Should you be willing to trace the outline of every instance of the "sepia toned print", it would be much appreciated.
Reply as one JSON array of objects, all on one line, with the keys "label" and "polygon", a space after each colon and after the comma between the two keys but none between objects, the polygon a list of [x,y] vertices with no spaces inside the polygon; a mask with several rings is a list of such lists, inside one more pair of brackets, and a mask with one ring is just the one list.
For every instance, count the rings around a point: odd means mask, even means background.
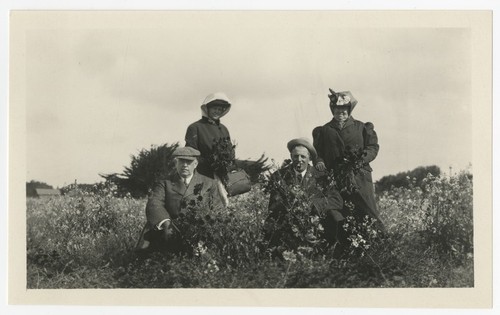
[{"label": "sepia toned print", "polygon": [[[12,89],[22,102],[10,109],[24,120],[13,124],[13,136],[20,136],[27,145],[15,151],[23,170],[13,185],[25,213],[11,222],[25,231],[26,247],[12,253],[11,264],[27,266],[15,271],[22,281],[12,285],[12,302],[39,301],[51,289],[82,289],[90,305],[94,289],[145,289],[167,289],[178,298],[174,303],[147,299],[135,303],[183,305],[185,289],[201,288],[202,305],[219,305],[207,296],[222,294],[216,289],[256,289],[263,305],[355,306],[378,306],[373,300],[359,301],[367,290],[374,296],[388,289],[396,306],[487,304],[488,298],[476,298],[488,289],[492,279],[477,270],[489,270],[491,245],[482,238],[492,233],[485,221],[491,216],[489,202],[478,208],[490,191],[488,162],[490,126],[478,121],[490,110],[490,95],[479,82],[490,80],[486,66],[475,69],[475,59],[489,56],[478,30],[488,29],[489,14],[482,12],[239,12],[46,12],[15,12],[12,21],[12,59],[26,69],[22,73],[12,68]],[[314,289],[315,294],[338,294],[346,299],[299,302],[289,298],[303,289]],[[239,171],[251,184],[251,190],[228,196],[229,173]],[[218,116],[206,95],[223,95],[231,114]],[[228,305],[250,305],[244,290],[229,290],[228,294],[238,298]],[[180,149],[197,153],[192,171],[176,152]],[[210,137],[202,130],[192,131],[204,105],[202,123],[210,128]],[[211,151],[198,153],[197,139],[202,137]],[[215,206],[206,198],[206,182],[213,198],[223,200]],[[425,301],[403,298],[408,292],[421,294]],[[452,288],[458,289],[467,299],[445,293]],[[108,290],[126,302],[126,291]],[[361,28],[356,26],[360,16],[367,18]],[[155,203],[155,217],[146,209]],[[73,303],[77,297],[69,295],[65,303]],[[37,194],[50,189],[59,194]]]}]

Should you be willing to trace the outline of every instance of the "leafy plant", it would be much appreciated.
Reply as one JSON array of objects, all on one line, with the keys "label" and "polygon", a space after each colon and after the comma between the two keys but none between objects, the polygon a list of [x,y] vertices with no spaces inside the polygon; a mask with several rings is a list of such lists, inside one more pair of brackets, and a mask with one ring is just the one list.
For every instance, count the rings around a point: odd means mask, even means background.
[{"label": "leafy plant", "polygon": [[212,149],[212,152],[209,158],[209,163],[216,176],[221,179],[224,185],[227,185],[228,179],[228,174],[235,166],[235,149],[236,145],[232,143],[229,137],[222,137],[224,138],[215,139]]},{"label": "leafy plant", "polygon": [[236,209],[219,207],[212,208],[208,206],[199,194],[198,197],[189,204],[185,206],[185,210],[173,221],[173,223],[181,238],[186,254],[203,259],[209,258],[213,267],[218,265],[236,267],[255,263],[260,253],[260,249],[258,241],[260,237],[260,231],[254,224],[257,219],[252,215],[245,216],[237,215]]},{"label": "leafy plant", "polygon": [[260,158],[256,160],[249,160],[235,159],[236,168],[245,170],[245,171],[250,177],[251,182],[255,184],[260,181],[261,175],[270,170],[272,165],[267,163],[268,159],[263,153]]},{"label": "leafy plant", "polygon": [[[280,206],[275,207],[273,211],[267,219],[264,229],[266,236],[266,242],[265,246],[269,252],[281,255],[285,252],[295,252],[300,249],[303,255],[309,256],[317,254],[324,251],[327,246],[327,242],[325,238],[323,225],[326,215],[323,211],[314,211],[312,195],[301,186],[288,183],[278,170],[269,177],[264,187],[264,191],[271,194],[271,199]],[[291,160],[285,160],[281,167],[282,170],[286,170],[291,164]],[[322,187],[317,187],[318,191],[321,191]]]},{"label": "leafy plant", "polygon": [[333,170],[333,176],[336,189],[347,194],[351,194],[359,191],[359,186],[356,182],[355,176],[361,175],[367,172],[364,167],[368,164],[363,159],[366,154],[361,147],[353,146],[346,146],[343,156],[335,164]]}]

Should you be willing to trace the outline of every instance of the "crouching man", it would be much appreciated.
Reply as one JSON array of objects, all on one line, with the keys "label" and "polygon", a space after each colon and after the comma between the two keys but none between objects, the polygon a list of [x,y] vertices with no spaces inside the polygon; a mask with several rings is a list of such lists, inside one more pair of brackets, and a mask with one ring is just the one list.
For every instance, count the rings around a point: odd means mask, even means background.
[{"label": "crouching man", "polygon": [[182,231],[179,231],[173,222],[179,215],[189,207],[194,205],[211,208],[222,207],[221,197],[221,193],[215,180],[200,174],[195,170],[198,165],[199,151],[190,147],[179,147],[174,151],[173,155],[175,159],[175,167],[176,171],[174,175],[165,180],[159,181],[154,187],[149,197],[146,207],[146,214],[147,222],[141,234],[141,236],[136,246],[136,250],[140,252],[144,251],[165,250],[175,252],[181,250],[181,244],[180,240]]},{"label": "crouching man", "polygon": [[293,234],[293,227],[288,226],[286,212],[294,211],[294,207],[300,207],[301,203],[294,192],[299,192],[308,202],[307,214],[311,215],[318,214],[326,219],[322,223],[325,229],[324,234],[330,243],[336,243],[343,219],[341,212],[343,208],[343,200],[338,191],[334,189],[333,185],[329,185],[327,174],[314,168],[311,164],[317,157],[317,153],[314,147],[307,139],[299,138],[288,142],[287,147],[290,153],[291,163],[274,172],[270,178],[270,198],[268,208],[269,214],[264,226],[264,236],[270,247],[282,245],[288,247],[286,235]]}]

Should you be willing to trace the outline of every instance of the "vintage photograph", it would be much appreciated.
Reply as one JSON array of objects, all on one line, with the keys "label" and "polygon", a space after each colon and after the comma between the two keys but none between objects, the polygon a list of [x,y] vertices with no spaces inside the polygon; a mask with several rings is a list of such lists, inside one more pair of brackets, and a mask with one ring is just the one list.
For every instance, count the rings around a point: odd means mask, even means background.
[{"label": "vintage photograph", "polygon": [[491,208],[476,206],[491,190],[490,143],[490,122],[477,126],[491,110],[490,67],[476,63],[479,57],[491,58],[491,11],[376,12],[296,11],[17,11],[11,13],[11,78],[11,124],[26,147],[11,148],[20,159],[9,164],[25,170],[13,185],[21,189],[25,213],[15,221],[25,233],[25,251],[11,259],[26,265],[15,273],[25,278],[17,286],[34,294],[49,289],[428,289],[458,288],[470,290],[487,289],[492,276],[478,277],[478,266],[490,267],[491,245],[475,239],[491,235],[491,226],[476,226],[491,216]]}]

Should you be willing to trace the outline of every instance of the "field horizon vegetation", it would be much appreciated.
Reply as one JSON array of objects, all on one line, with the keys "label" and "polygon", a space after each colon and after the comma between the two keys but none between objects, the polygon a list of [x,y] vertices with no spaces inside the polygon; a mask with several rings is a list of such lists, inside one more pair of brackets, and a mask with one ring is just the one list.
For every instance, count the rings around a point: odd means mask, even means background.
[{"label": "field horizon vegetation", "polygon": [[344,227],[349,233],[349,245],[342,257],[333,256],[334,249],[319,241],[320,235],[312,235],[310,227],[315,224],[309,216],[301,217],[297,224],[299,231],[294,235],[295,245],[288,248],[273,248],[280,255],[272,255],[262,238],[262,225],[267,215],[268,194],[262,182],[255,183],[249,193],[233,197],[228,208],[210,212],[198,208],[178,224],[185,227],[185,235],[189,250],[179,254],[157,252],[146,255],[137,254],[134,249],[145,220],[146,197],[133,198],[128,194],[122,195],[116,185],[108,181],[94,185],[92,189],[83,189],[77,185],[67,187],[63,195],[46,198],[27,197],[27,288],[301,288],[430,287],[474,287],[473,219],[472,198],[472,174],[467,170],[451,176],[434,176],[430,172],[420,179],[407,177],[405,186],[386,189],[377,193],[377,203],[387,230],[382,234],[369,219],[360,222],[348,218]]},{"label": "field horizon vegetation", "polygon": [[342,251],[325,241],[321,215],[311,215],[309,197],[294,191],[295,202],[287,211],[286,222],[290,227],[281,245],[270,246],[263,237],[263,226],[268,214],[269,186],[269,173],[277,169],[277,165],[269,165],[264,155],[256,161],[236,160],[237,166],[246,170],[253,183],[251,192],[230,198],[230,205],[226,208],[208,210],[195,204],[189,207],[183,216],[173,221],[182,233],[183,250],[176,254],[169,252],[139,253],[134,250],[145,220],[145,208],[148,193],[154,182],[168,175],[173,169],[173,153],[177,144],[152,146],[131,157],[131,164],[120,174],[101,174],[105,181],[97,184],[71,184],[60,189],[62,195],[37,198],[35,188],[53,188],[43,182],[33,181],[26,183],[27,203],[27,288],[321,288],[422,287],[474,287],[473,200],[472,173],[468,169],[444,177],[437,166],[419,167],[413,170],[383,177],[374,184],[378,206],[385,229],[371,219],[348,215],[343,226],[347,236]]}]

